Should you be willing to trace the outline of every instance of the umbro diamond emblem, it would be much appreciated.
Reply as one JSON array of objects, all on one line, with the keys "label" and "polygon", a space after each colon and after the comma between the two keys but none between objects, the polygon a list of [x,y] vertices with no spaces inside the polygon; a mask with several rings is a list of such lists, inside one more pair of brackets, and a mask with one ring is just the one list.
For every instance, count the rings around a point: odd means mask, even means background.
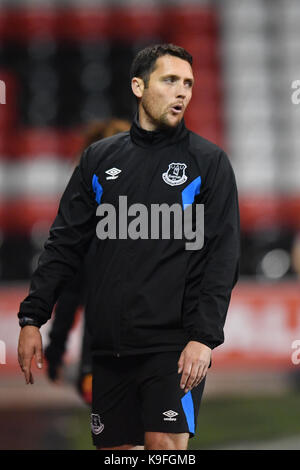
[{"label": "umbro diamond emblem", "polygon": [[104,172],[110,175],[106,177],[107,180],[111,179],[115,179],[118,178],[119,174],[122,170],[116,168],[112,168]]},{"label": "umbro diamond emblem", "polygon": [[164,418],[164,421],[175,421],[177,420],[176,415],[177,417],[178,413],[172,410],[168,410],[168,411],[163,412],[163,415],[167,417]]}]

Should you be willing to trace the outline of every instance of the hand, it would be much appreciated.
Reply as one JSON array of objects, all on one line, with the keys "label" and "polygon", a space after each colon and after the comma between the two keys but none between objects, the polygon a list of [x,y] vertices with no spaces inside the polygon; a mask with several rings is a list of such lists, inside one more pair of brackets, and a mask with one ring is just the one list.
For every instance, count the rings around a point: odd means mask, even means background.
[{"label": "hand", "polygon": [[55,384],[61,384],[63,381],[63,358],[64,352],[62,347],[57,342],[52,339],[44,351],[44,357],[46,360],[46,374],[49,380]]},{"label": "hand", "polygon": [[78,381],[78,389],[81,396],[85,402],[87,404],[91,406],[92,404],[92,374],[90,373],[84,373],[86,374],[82,374]]},{"label": "hand", "polygon": [[52,382],[57,385],[61,385],[63,382],[63,367],[62,363],[56,363],[47,361],[47,369],[46,371],[48,379]]},{"label": "hand", "polygon": [[185,388],[184,392],[186,393],[194,387],[198,385],[207,373],[208,368],[210,363],[211,355],[211,349],[207,346],[199,342],[195,341],[190,341],[186,346],[182,352],[179,359],[178,364],[178,373],[182,373],[181,381],[180,385],[182,389]]},{"label": "hand", "polygon": [[29,325],[27,325],[22,328],[21,329],[19,337],[18,352],[18,359],[21,369],[25,376],[26,384],[32,383],[33,385],[34,381],[33,376],[31,370],[31,362],[34,355],[35,357],[37,367],[41,369],[43,364],[42,343],[40,332],[38,327]]}]

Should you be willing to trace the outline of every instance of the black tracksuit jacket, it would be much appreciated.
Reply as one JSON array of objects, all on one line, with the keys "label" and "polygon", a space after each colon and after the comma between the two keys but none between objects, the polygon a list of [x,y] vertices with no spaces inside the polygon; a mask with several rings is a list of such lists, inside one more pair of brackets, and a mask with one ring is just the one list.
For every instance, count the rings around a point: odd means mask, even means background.
[{"label": "black tracksuit jacket", "polygon": [[[238,278],[240,244],[238,199],[235,178],[229,159],[222,149],[187,129],[183,121],[172,131],[147,131],[141,128],[136,115],[130,130],[94,143],[85,150],[61,198],[59,209],[32,280],[29,294],[20,305],[19,318],[26,315],[43,324],[49,319],[56,301],[64,286],[77,272],[92,240],[97,239],[95,256],[91,271],[91,282],[87,307],[87,326],[92,338],[92,354],[119,356],[164,351],[182,350],[189,340],[199,341],[213,349],[224,342],[223,329],[232,290]],[[99,204],[109,203],[118,209],[119,196],[127,196],[127,204],[142,203],[150,210],[151,204],[197,203],[204,204],[204,244],[201,250],[185,250],[185,239],[122,239],[118,238],[102,240],[97,238],[96,227],[100,219],[95,213]]]}]

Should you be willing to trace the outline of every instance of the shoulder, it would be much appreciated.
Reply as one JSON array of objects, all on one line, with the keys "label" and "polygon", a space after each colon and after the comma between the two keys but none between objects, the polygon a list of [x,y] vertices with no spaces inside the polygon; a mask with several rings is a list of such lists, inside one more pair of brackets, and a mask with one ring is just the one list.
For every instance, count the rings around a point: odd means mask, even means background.
[{"label": "shoulder", "polygon": [[102,162],[110,155],[114,152],[124,149],[125,146],[130,139],[129,132],[125,132],[119,133],[109,137],[98,140],[93,143],[88,147],[84,149],[81,159],[81,164],[84,168],[87,173],[93,172],[98,166]]},{"label": "shoulder", "polygon": [[224,168],[231,168],[230,160],[226,152],[220,147],[214,143],[208,140],[192,131],[189,131],[189,150],[198,161],[201,160],[204,164],[204,162],[209,166],[219,167],[220,166]]},{"label": "shoulder", "polygon": [[97,141],[96,141],[90,145],[91,150],[95,152],[100,151],[106,148],[110,148],[111,146],[124,144],[123,143],[127,140],[128,140],[130,135],[129,131],[124,132],[118,133],[112,136],[101,139]]},{"label": "shoulder", "polygon": [[192,131],[189,131],[189,149],[199,155],[214,158],[218,157],[221,154],[225,153],[223,149],[214,143],[208,140]]}]

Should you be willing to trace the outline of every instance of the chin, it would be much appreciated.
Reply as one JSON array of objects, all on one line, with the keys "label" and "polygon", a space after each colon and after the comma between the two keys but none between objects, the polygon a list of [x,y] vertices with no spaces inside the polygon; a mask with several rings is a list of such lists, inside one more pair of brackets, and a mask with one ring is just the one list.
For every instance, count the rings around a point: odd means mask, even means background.
[{"label": "chin", "polygon": [[182,117],[171,120],[173,119],[161,119],[160,121],[160,125],[159,127],[166,129],[172,129],[178,126],[182,119]]}]

